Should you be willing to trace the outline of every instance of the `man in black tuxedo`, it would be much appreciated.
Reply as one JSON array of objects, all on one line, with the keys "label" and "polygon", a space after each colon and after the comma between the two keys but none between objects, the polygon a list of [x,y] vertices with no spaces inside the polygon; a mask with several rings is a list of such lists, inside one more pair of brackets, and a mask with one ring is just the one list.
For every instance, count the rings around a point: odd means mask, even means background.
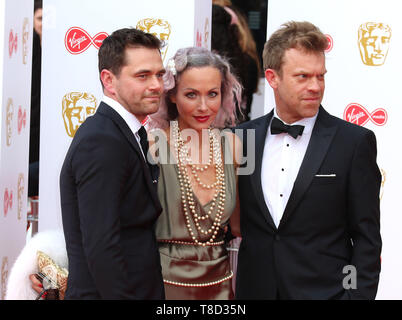
[{"label": "man in black tuxedo", "polygon": [[151,165],[146,159],[147,152],[146,133],[141,123],[147,115],[157,112],[163,88],[162,76],[165,72],[160,53],[161,42],[154,36],[135,29],[120,29],[104,40],[99,52],[99,69],[104,95],[96,113],[82,124],[76,133],[65,159],[61,172],[60,181],[62,215],[69,265],[69,273],[66,299],[164,299],[164,292],[158,248],[154,232],[155,222],[162,210],[157,196],[157,167]]},{"label": "man in black tuxedo", "polygon": [[[265,116],[244,124],[237,128],[255,130],[255,169],[252,174],[239,176],[240,217],[242,241],[239,252],[236,295],[240,299],[375,299],[379,280],[381,247],[379,197],[381,177],[376,161],[376,140],[373,132],[330,115],[321,105],[325,86],[324,76],[326,72],[324,52],[327,46],[327,38],[315,26],[307,22],[289,22],[276,31],[265,45],[263,56],[266,79],[274,92],[276,108]],[[242,130],[244,150],[248,150],[246,136],[246,130]]]}]

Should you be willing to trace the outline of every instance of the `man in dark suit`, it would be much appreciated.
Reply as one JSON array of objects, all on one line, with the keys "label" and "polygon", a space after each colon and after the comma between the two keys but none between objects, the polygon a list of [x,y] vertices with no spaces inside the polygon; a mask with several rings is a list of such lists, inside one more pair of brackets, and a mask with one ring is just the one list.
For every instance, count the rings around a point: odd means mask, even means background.
[{"label": "man in dark suit", "polygon": [[157,170],[146,160],[147,150],[145,129],[140,125],[147,115],[157,112],[163,88],[162,76],[165,72],[160,53],[161,42],[154,36],[135,29],[120,29],[104,40],[99,52],[99,68],[104,97],[96,113],[82,124],[76,133],[65,159],[60,177],[62,215],[69,265],[69,273],[66,299],[164,299],[164,292],[158,248],[154,232],[155,222],[162,210],[156,192]]},{"label": "man in dark suit", "polygon": [[[376,140],[373,131],[346,122],[327,113],[321,105],[325,86],[324,76],[326,72],[324,52],[327,46],[327,38],[315,26],[307,22],[289,22],[276,31],[265,45],[263,57],[264,61],[265,76],[274,93],[276,105],[275,109],[263,117],[241,125],[237,129],[255,130],[255,169],[252,174],[239,176],[240,217],[242,241],[239,252],[236,295],[240,299],[375,299],[379,280],[381,247],[379,197],[381,177],[376,161]],[[244,150],[251,149],[247,145],[246,130],[242,130]]]}]

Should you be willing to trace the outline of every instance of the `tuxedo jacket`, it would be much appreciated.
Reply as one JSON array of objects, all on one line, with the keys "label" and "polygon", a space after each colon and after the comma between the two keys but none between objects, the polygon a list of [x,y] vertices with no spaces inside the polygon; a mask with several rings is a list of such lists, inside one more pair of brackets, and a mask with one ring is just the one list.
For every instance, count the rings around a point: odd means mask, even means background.
[{"label": "tuxedo jacket", "polygon": [[102,102],[94,115],[86,120],[77,131],[65,158],[60,177],[60,183],[62,218],[69,264],[69,273],[66,299],[164,299],[164,293],[159,254],[154,230],[155,222],[162,210],[157,195],[157,189],[134,135],[126,123],[114,109]]},{"label": "tuxedo jacket", "polygon": [[[238,299],[335,299],[372,299],[376,296],[380,270],[380,255],[381,249],[379,195],[381,175],[376,162],[376,140],[373,132],[330,115],[321,106],[316,121],[306,153],[301,165],[282,218],[277,228],[265,203],[262,186],[261,175],[261,169],[263,153],[267,131],[274,112],[242,125],[238,129],[255,129],[255,169],[252,174],[239,176],[239,192],[241,212],[241,227],[242,241],[239,251],[236,287],[236,295]],[[244,155],[247,149],[246,130],[242,130],[243,136]]]}]

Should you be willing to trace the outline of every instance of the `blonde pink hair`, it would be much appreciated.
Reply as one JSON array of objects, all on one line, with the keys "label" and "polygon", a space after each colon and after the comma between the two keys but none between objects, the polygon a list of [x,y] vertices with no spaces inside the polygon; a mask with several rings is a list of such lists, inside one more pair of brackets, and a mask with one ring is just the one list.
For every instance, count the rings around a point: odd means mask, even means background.
[{"label": "blonde pink hair", "polygon": [[234,74],[232,73],[230,64],[226,59],[217,54],[212,52],[207,49],[199,47],[191,47],[179,49],[171,60],[169,60],[164,77],[164,94],[158,112],[150,116],[150,120],[149,124],[151,128],[165,128],[169,126],[169,122],[176,119],[178,115],[176,104],[170,101],[170,95],[175,94],[177,85],[183,72],[191,68],[213,67],[220,71],[222,78],[221,92],[222,96],[222,103],[217,115],[212,125],[214,128],[222,128],[234,126],[236,122],[236,109],[241,101],[242,87]]}]

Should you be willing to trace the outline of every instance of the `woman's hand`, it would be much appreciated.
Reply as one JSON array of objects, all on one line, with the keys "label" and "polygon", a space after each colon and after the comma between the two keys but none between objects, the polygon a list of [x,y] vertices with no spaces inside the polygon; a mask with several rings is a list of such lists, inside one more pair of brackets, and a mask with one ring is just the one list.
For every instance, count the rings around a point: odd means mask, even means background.
[{"label": "woman's hand", "polygon": [[31,274],[29,277],[29,278],[31,281],[31,286],[35,292],[40,293],[43,291],[43,286],[41,282],[37,277],[36,274]]}]

